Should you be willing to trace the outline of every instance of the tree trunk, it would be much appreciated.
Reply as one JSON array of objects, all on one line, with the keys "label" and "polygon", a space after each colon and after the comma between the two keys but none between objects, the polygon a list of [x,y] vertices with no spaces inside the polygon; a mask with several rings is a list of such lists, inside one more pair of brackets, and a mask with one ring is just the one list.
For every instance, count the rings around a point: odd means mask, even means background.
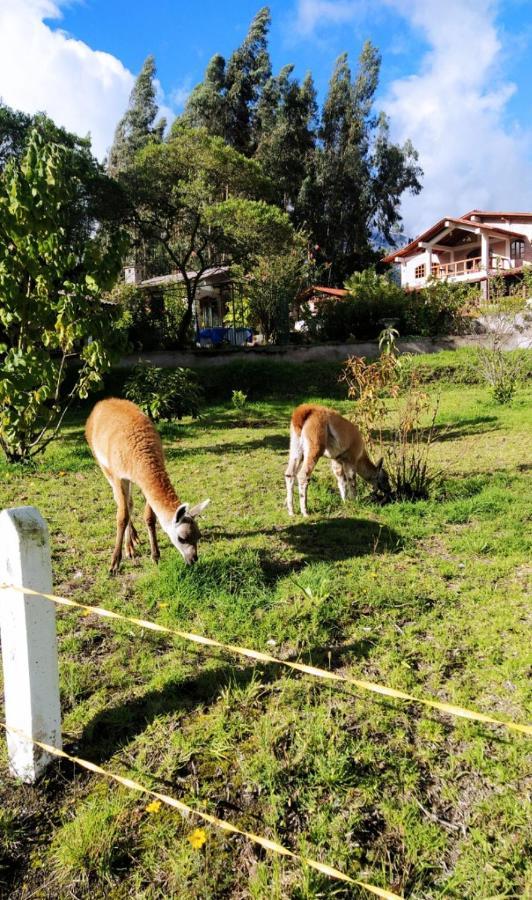
[{"label": "tree trunk", "polygon": [[193,317],[193,312],[195,296],[196,291],[195,287],[196,281],[194,284],[186,283],[187,295],[187,307],[179,326],[176,340],[178,345],[179,349],[184,349],[187,344],[187,337]]}]

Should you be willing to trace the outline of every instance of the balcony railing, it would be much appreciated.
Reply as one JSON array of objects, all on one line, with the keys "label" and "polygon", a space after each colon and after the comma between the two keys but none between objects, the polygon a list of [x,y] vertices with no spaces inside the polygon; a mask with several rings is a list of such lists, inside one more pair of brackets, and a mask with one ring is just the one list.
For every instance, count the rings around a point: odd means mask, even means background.
[{"label": "balcony railing", "polygon": [[[472,274],[482,271],[482,257],[475,257],[444,264],[437,263],[432,265],[432,276],[436,278],[441,279]],[[522,261],[518,260],[514,261],[510,258],[499,256],[490,256],[489,266],[489,270],[492,274],[497,272],[511,269],[520,265]]]}]

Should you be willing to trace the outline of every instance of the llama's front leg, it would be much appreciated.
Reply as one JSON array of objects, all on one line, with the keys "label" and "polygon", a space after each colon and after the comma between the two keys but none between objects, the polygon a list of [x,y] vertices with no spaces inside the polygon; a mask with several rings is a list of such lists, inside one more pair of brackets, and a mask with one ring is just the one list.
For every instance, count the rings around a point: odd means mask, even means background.
[{"label": "llama's front leg", "polygon": [[347,497],[351,499],[356,498],[356,490],[357,472],[355,467],[350,463],[344,463],[344,476],[347,488]]},{"label": "llama's front leg", "polygon": [[348,483],[343,465],[336,460],[332,459],[331,462],[331,468],[337,480],[338,487],[342,501],[345,502],[346,498],[348,495]]},{"label": "llama's front leg", "polygon": [[144,514],[144,519],[147,527],[150,544],[151,556],[152,560],[156,563],[158,563],[160,558],[160,553],[157,540],[156,531],[156,516],[148,502],[146,504]]}]

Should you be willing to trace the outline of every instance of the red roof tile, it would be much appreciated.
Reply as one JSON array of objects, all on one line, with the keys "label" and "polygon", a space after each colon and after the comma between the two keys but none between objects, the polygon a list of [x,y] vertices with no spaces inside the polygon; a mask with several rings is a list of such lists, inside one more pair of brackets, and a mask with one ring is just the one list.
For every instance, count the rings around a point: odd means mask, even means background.
[{"label": "red roof tile", "polygon": [[347,296],[349,292],[345,289],[333,288],[330,287],[313,285],[302,292],[301,296],[310,295],[317,293],[323,294],[331,296],[335,296],[339,298]]}]

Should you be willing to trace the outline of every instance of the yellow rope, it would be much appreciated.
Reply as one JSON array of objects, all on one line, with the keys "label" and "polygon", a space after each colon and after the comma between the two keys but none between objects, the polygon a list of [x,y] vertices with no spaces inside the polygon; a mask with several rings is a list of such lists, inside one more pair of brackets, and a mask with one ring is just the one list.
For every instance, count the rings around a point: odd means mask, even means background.
[{"label": "yellow rope", "polygon": [[376,683],[353,678],[301,663],[279,659],[269,654],[236,645],[226,644],[211,638],[175,629],[145,620],[120,614],[97,606],[91,606],[66,598],[44,593],[27,588],[8,584],[0,584],[0,589],[6,590],[10,589],[29,595],[40,596],[59,605],[81,609],[101,617],[124,621],[155,632],[169,634],[194,643],[218,649],[268,664],[274,664],[286,667],[317,678],[348,684],[358,689],[388,697],[422,705],[452,715],[475,721],[499,726],[517,732],[532,736],[532,726],[504,720],[460,706],[439,701],[430,698],[418,697],[397,689]]},{"label": "yellow rope", "polygon": [[64,751],[40,741],[35,740],[17,729],[1,721],[0,724],[6,731],[11,732],[28,741],[51,755],[66,759],[94,773],[105,777],[116,782],[129,789],[148,795],[165,804],[178,810],[182,813],[191,814],[229,833],[240,835],[270,851],[299,861],[328,876],[363,888],[374,895],[387,900],[403,900],[400,896],[390,891],[368,883],[354,879],[336,868],[299,854],[272,840],[242,829],[225,820],[220,819],[206,812],[195,809],[169,795],[155,791],[129,778],[124,777],[104,769],[96,764],[68,754]]}]

